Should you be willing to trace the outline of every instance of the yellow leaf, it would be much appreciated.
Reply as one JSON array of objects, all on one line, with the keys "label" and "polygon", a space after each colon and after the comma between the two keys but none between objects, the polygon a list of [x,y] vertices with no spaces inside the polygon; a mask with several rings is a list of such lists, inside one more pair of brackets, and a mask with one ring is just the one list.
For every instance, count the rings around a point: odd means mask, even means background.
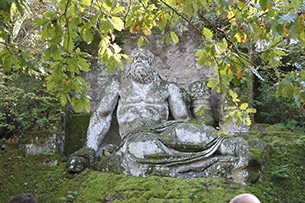
[{"label": "yellow leaf", "polygon": [[252,108],[249,108],[245,111],[248,113],[256,113],[256,109]]},{"label": "yellow leaf", "polygon": [[236,115],[236,111],[231,111],[233,112],[230,112],[229,116],[230,114],[230,117],[234,117]]},{"label": "yellow leaf", "polygon": [[248,107],[248,103],[243,103],[242,105],[241,103],[240,110],[246,110]]},{"label": "yellow leaf", "polygon": [[89,6],[91,4],[91,0],[82,0],[82,3],[85,5]]},{"label": "yellow leaf", "polygon": [[234,35],[234,39],[235,38],[237,42],[242,43],[246,41],[247,37],[248,36],[244,33],[237,33]]},{"label": "yellow leaf", "polygon": [[213,36],[213,34],[211,30],[207,28],[204,28],[202,31],[203,35],[209,40],[212,40]]},{"label": "yellow leaf", "polygon": [[143,44],[144,40],[143,36],[140,36],[137,43],[138,47],[141,47]]},{"label": "yellow leaf", "polygon": [[143,33],[146,35],[151,35],[151,30],[147,28],[143,28],[145,29],[142,29]]},{"label": "yellow leaf", "polygon": [[238,97],[237,93],[232,90],[229,90],[229,95],[234,99],[236,99]]},{"label": "yellow leaf", "polygon": [[120,31],[124,29],[124,23],[121,18],[113,16],[112,16],[110,20],[110,21],[116,30]]}]

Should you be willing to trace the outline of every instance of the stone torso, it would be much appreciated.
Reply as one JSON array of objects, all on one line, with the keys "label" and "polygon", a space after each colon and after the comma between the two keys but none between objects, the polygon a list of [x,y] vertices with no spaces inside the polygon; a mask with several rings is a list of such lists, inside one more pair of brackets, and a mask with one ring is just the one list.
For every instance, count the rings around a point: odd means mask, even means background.
[{"label": "stone torso", "polygon": [[169,93],[167,85],[161,81],[154,81],[148,84],[143,84],[130,80],[125,80],[121,85],[118,92],[119,96],[118,106],[117,113],[118,122],[120,127],[120,133],[123,138],[127,133],[131,132],[139,127],[143,126],[146,122],[151,121],[164,121],[168,119],[169,113],[168,103]]}]

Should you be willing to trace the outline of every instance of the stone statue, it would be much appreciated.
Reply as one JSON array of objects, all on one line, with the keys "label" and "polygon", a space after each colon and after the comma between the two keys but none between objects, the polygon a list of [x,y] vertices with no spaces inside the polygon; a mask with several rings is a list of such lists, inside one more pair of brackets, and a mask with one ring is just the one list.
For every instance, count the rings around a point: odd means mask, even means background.
[{"label": "stone statue", "polygon": [[[210,176],[227,177],[245,183],[248,175],[247,168],[251,156],[249,151],[247,142],[243,139],[238,137],[220,137],[215,129],[195,119],[191,119],[189,111],[185,102],[185,96],[177,84],[163,80],[157,72],[154,66],[154,55],[147,50],[137,49],[131,53],[132,62],[126,67],[124,77],[113,80],[106,90],[99,107],[92,115],[88,129],[86,147],[81,150],[95,153],[101,159],[97,165],[100,170],[124,173],[136,176],[159,175],[177,177],[201,177]],[[113,147],[100,147],[110,127],[113,113],[116,109],[117,118],[121,140],[119,144]],[[69,167],[71,171],[83,170],[82,161],[76,158],[83,154],[78,152],[69,159]],[[93,162],[92,154],[87,156],[87,162]],[[83,155],[82,160],[86,160]],[[100,156],[104,154],[109,156]]]}]

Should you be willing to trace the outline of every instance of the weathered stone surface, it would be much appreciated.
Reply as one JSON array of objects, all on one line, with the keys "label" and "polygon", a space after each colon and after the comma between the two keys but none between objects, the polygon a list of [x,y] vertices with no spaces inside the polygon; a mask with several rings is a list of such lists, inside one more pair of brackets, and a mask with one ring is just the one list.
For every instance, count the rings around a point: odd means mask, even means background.
[{"label": "weathered stone surface", "polygon": [[95,152],[93,149],[87,148],[83,148],[73,153],[69,158],[68,163],[68,167],[69,171],[76,173],[80,172],[82,171],[96,160]]},{"label": "weathered stone surface", "polygon": [[[211,99],[211,92],[210,88],[207,87],[206,81],[202,80],[201,81],[197,81],[190,84],[189,88],[191,104],[191,111],[193,116],[198,119],[202,121],[204,124],[213,126],[216,121],[215,119],[214,121],[213,111],[217,111],[217,109],[213,110],[212,108]],[[213,105],[217,108],[219,108],[217,106]]]},{"label": "weathered stone surface", "polygon": [[[247,166],[251,157],[247,143],[243,138],[219,138],[216,130],[203,124],[177,123],[170,126],[163,132],[157,136],[153,130],[148,133],[144,130],[141,132],[130,135],[123,143],[119,150],[116,151],[114,156],[120,157],[121,167],[118,172],[130,174],[136,176],[158,175],[176,177],[206,177],[208,176],[229,178],[242,183],[247,182],[248,176]],[[110,166],[117,165],[116,160],[112,158],[107,161]],[[112,170],[104,164],[100,169],[104,171]]]},{"label": "weathered stone surface", "polygon": [[[146,37],[148,37],[149,43],[144,43],[142,47],[151,51],[155,56],[155,66],[158,72],[164,80],[177,83],[181,87],[188,91],[188,88],[190,84],[196,81],[203,80],[207,81],[209,76],[213,74],[213,70],[207,66],[203,67],[198,65],[195,53],[201,44],[197,43],[200,41],[194,39],[200,37],[192,30],[187,29],[182,33],[178,35],[180,39],[178,44],[167,45],[161,41],[162,35],[155,33]],[[107,72],[105,65],[100,63],[94,62],[90,71],[84,75],[90,86],[89,94],[91,98],[91,112],[96,111],[101,100],[104,94],[105,85],[115,76],[121,75],[123,71]],[[138,36],[132,35],[124,36],[124,42],[122,45],[123,53],[130,54],[134,49],[138,47],[137,42]]]},{"label": "weathered stone surface", "polygon": [[49,132],[45,131],[47,132],[41,132],[41,134],[33,133],[31,142],[27,144],[26,145],[26,154],[54,154],[56,151],[56,145],[57,137],[55,133]]},{"label": "weathered stone surface", "polygon": [[[177,177],[203,177],[208,176],[229,178],[241,182],[247,182],[248,174],[247,168],[251,157],[247,142],[242,138],[219,137],[216,130],[197,119],[190,120],[190,111],[186,103],[187,97],[177,84],[162,79],[154,66],[154,56],[147,50],[139,49],[132,53],[132,63],[127,66],[124,76],[113,79],[106,90],[99,107],[92,115],[87,134],[86,150],[95,151],[97,156],[108,155],[99,165],[100,170],[124,173],[136,176],[159,175]],[[111,125],[112,117],[116,110],[121,141],[111,151],[105,150],[104,140]],[[192,94],[190,98],[194,100],[193,111],[201,105],[206,105],[209,111],[209,97],[204,94],[208,91],[204,82],[200,82],[191,89]],[[70,158],[70,169],[77,171],[89,165],[90,160],[81,165],[82,159]],[[208,115],[206,110],[202,116]],[[174,119],[169,122],[169,118]]]}]

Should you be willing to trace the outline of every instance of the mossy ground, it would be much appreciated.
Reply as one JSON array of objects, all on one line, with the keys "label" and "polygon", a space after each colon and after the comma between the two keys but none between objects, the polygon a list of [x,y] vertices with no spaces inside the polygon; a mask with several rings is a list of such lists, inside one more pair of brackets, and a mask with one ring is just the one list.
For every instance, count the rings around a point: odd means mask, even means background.
[{"label": "mossy ground", "polygon": [[[81,173],[76,175],[67,174],[65,171],[66,162],[58,155],[38,155],[24,156],[24,147],[19,140],[0,140],[0,144],[1,148],[0,153],[0,196],[1,202],[7,202],[13,196],[20,193],[30,193],[34,194],[40,203],[65,203],[69,202],[82,203],[108,202],[119,203],[133,202],[137,203],[148,202],[156,203],[160,202],[179,203],[177,202],[186,203],[196,202],[205,203],[223,203],[228,202],[235,195],[246,192],[256,194],[261,200],[261,202],[276,203],[280,202],[287,203],[291,203],[304,202],[305,176],[304,170],[305,164],[305,148],[304,135],[288,131],[282,128],[264,126],[255,129],[246,135],[251,143],[257,140],[263,140],[269,147],[269,153],[263,181],[247,186],[246,186],[223,179],[215,178],[199,178],[191,179],[160,177],[154,176],[145,178],[111,173],[104,173],[88,169]],[[262,155],[259,150],[253,148],[257,157],[261,157]]]}]

